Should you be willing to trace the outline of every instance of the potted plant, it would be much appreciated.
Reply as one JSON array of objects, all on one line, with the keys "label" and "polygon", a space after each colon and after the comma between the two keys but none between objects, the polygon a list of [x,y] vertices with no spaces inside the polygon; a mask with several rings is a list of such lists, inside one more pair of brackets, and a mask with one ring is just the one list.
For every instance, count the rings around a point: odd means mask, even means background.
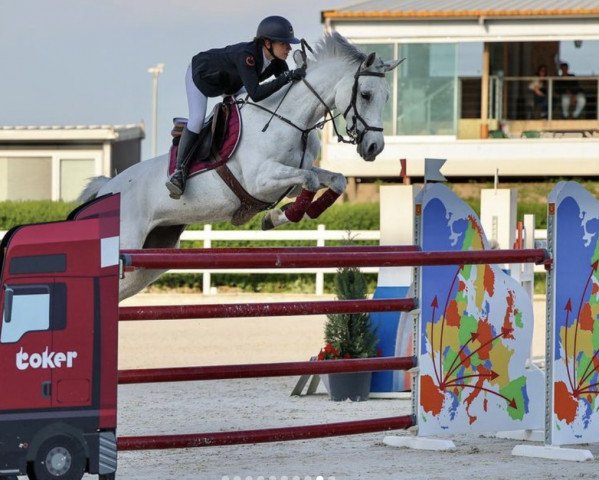
[{"label": "potted plant", "polygon": [[[365,313],[350,313],[346,314],[328,314],[325,326],[325,346],[318,355],[318,360],[328,360],[358,358],[367,358],[377,356],[377,337],[371,326],[369,314]],[[360,401],[367,400],[370,392],[370,384],[372,372],[357,372],[353,373],[328,374],[328,389],[331,400],[336,401],[342,401],[348,398],[354,401]],[[366,279],[358,267],[343,267],[338,269],[335,278],[335,294],[339,300],[365,299],[367,291]]]}]

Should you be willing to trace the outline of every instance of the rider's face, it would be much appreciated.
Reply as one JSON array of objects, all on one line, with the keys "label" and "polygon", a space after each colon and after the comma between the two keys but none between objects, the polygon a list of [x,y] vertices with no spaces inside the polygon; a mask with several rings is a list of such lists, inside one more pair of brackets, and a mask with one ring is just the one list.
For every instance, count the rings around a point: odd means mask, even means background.
[{"label": "rider's face", "polygon": [[[289,43],[278,41],[271,41],[273,42],[267,41],[271,46],[275,57],[282,60],[286,60],[291,50],[291,46]],[[269,60],[273,60],[270,57]],[[269,56],[271,55],[266,54]],[[267,46],[268,48],[268,43]]]}]

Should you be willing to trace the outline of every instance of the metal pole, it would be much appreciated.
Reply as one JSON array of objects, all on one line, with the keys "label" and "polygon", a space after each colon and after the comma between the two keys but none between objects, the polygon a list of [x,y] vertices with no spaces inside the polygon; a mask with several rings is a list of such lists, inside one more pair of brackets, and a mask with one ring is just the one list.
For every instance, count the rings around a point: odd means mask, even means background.
[{"label": "metal pole", "polygon": [[164,64],[160,63],[155,66],[148,69],[148,73],[152,74],[152,137],[151,152],[153,158],[157,155],[157,113],[158,91],[158,78],[160,74],[164,72]]},{"label": "metal pole", "polygon": [[118,451],[133,450],[170,449],[228,445],[285,441],[315,438],[366,433],[410,428],[416,424],[415,418],[411,415],[402,416],[315,425],[285,427],[256,430],[169,435],[118,437]]},{"label": "metal pole", "polygon": [[416,302],[411,299],[375,299],[290,302],[244,304],[225,304],[154,306],[120,307],[119,312],[119,320],[139,320],[143,321],[154,320],[165,320],[211,318],[253,317],[274,316],[286,316],[343,313],[410,311],[416,308]]},{"label": "metal pole", "polygon": [[312,374],[345,373],[393,370],[407,370],[417,366],[416,357],[377,357],[370,358],[298,362],[284,362],[280,363],[223,365],[196,367],[181,367],[146,369],[118,370],[118,384],[156,383],[167,382],[196,381],[289,376]]},{"label": "metal pole", "polygon": [[400,266],[463,265],[509,263],[547,263],[550,257],[544,249],[463,251],[391,252],[363,252],[349,253],[342,251],[338,253],[324,253],[319,252],[326,246],[309,253],[286,253],[261,251],[238,253],[223,253],[217,256],[183,253],[168,255],[157,253],[144,253],[142,249],[138,253],[120,254],[126,270],[131,267],[155,269],[223,269],[268,268],[355,267],[377,266],[381,267]]}]

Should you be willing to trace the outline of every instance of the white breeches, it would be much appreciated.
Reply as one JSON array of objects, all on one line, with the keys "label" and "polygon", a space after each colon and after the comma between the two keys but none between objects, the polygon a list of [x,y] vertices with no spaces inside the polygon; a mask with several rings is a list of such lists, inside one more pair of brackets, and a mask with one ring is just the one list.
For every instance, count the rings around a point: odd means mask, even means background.
[{"label": "white breeches", "polygon": [[575,95],[564,94],[561,98],[561,102],[563,117],[567,119],[570,115],[570,108],[572,97],[575,97],[575,107],[572,116],[574,118],[578,118],[582,112],[586,103],[586,96],[580,92]]},{"label": "white breeches", "polygon": [[189,65],[186,73],[185,80],[189,113],[189,116],[187,126],[188,130],[194,133],[199,133],[204,122],[207,106],[207,98],[197,87],[193,82],[191,65]]},{"label": "white breeches", "polygon": [[[188,130],[195,133],[199,133],[204,123],[207,109],[207,98],[197,87],[193,81],[191,65],[189,65],[187,69],[185,79],[188,105],[189,115],[187,126]],[[248,93],[243,85],[235,95],[236,96]]]}]

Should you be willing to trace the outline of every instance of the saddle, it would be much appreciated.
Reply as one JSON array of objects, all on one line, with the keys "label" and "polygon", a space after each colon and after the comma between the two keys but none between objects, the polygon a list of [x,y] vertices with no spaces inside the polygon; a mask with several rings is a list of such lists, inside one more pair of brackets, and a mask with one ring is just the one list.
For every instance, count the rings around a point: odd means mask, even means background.
[{"label": "saddle", "polygon": [[[216,105],[200,131],[198,139],[192,150],[192,159],[188,168],[188,178],[208,170],[214,169],[226,163],[234,152],[239,142],[241,135],[241,118],[238,106],[232,97],[228,97]],[[173,119],[173,127],[171,134],[173,138],[170,153],[168,171],[169,176],[175,171],[178,146],[183,129],[187,123],[187,119],[178,117]]]},{"label": "saddle", "polygon": [[[192,150],[192,159],[188,168],[187,178],[211,170],[215,170],[222,180],[235,194],[240,201],[240,205],[231,219],[231,223],[236,226],[244,224],[257,213],[273,207],[271,202],[264,202],[250,195],[243,187],[228,167],[226,163],[235,151],[241,137],[241,117],[238,105],[232,97],[226,97],[222,102],[217,104],[204,124],[197,141]],[[175,170],[178,146],[183,129],[187,123],[187,118],[175,118],[171,134],[173,138],[170,154],[168,170],[169,177]]]}]

